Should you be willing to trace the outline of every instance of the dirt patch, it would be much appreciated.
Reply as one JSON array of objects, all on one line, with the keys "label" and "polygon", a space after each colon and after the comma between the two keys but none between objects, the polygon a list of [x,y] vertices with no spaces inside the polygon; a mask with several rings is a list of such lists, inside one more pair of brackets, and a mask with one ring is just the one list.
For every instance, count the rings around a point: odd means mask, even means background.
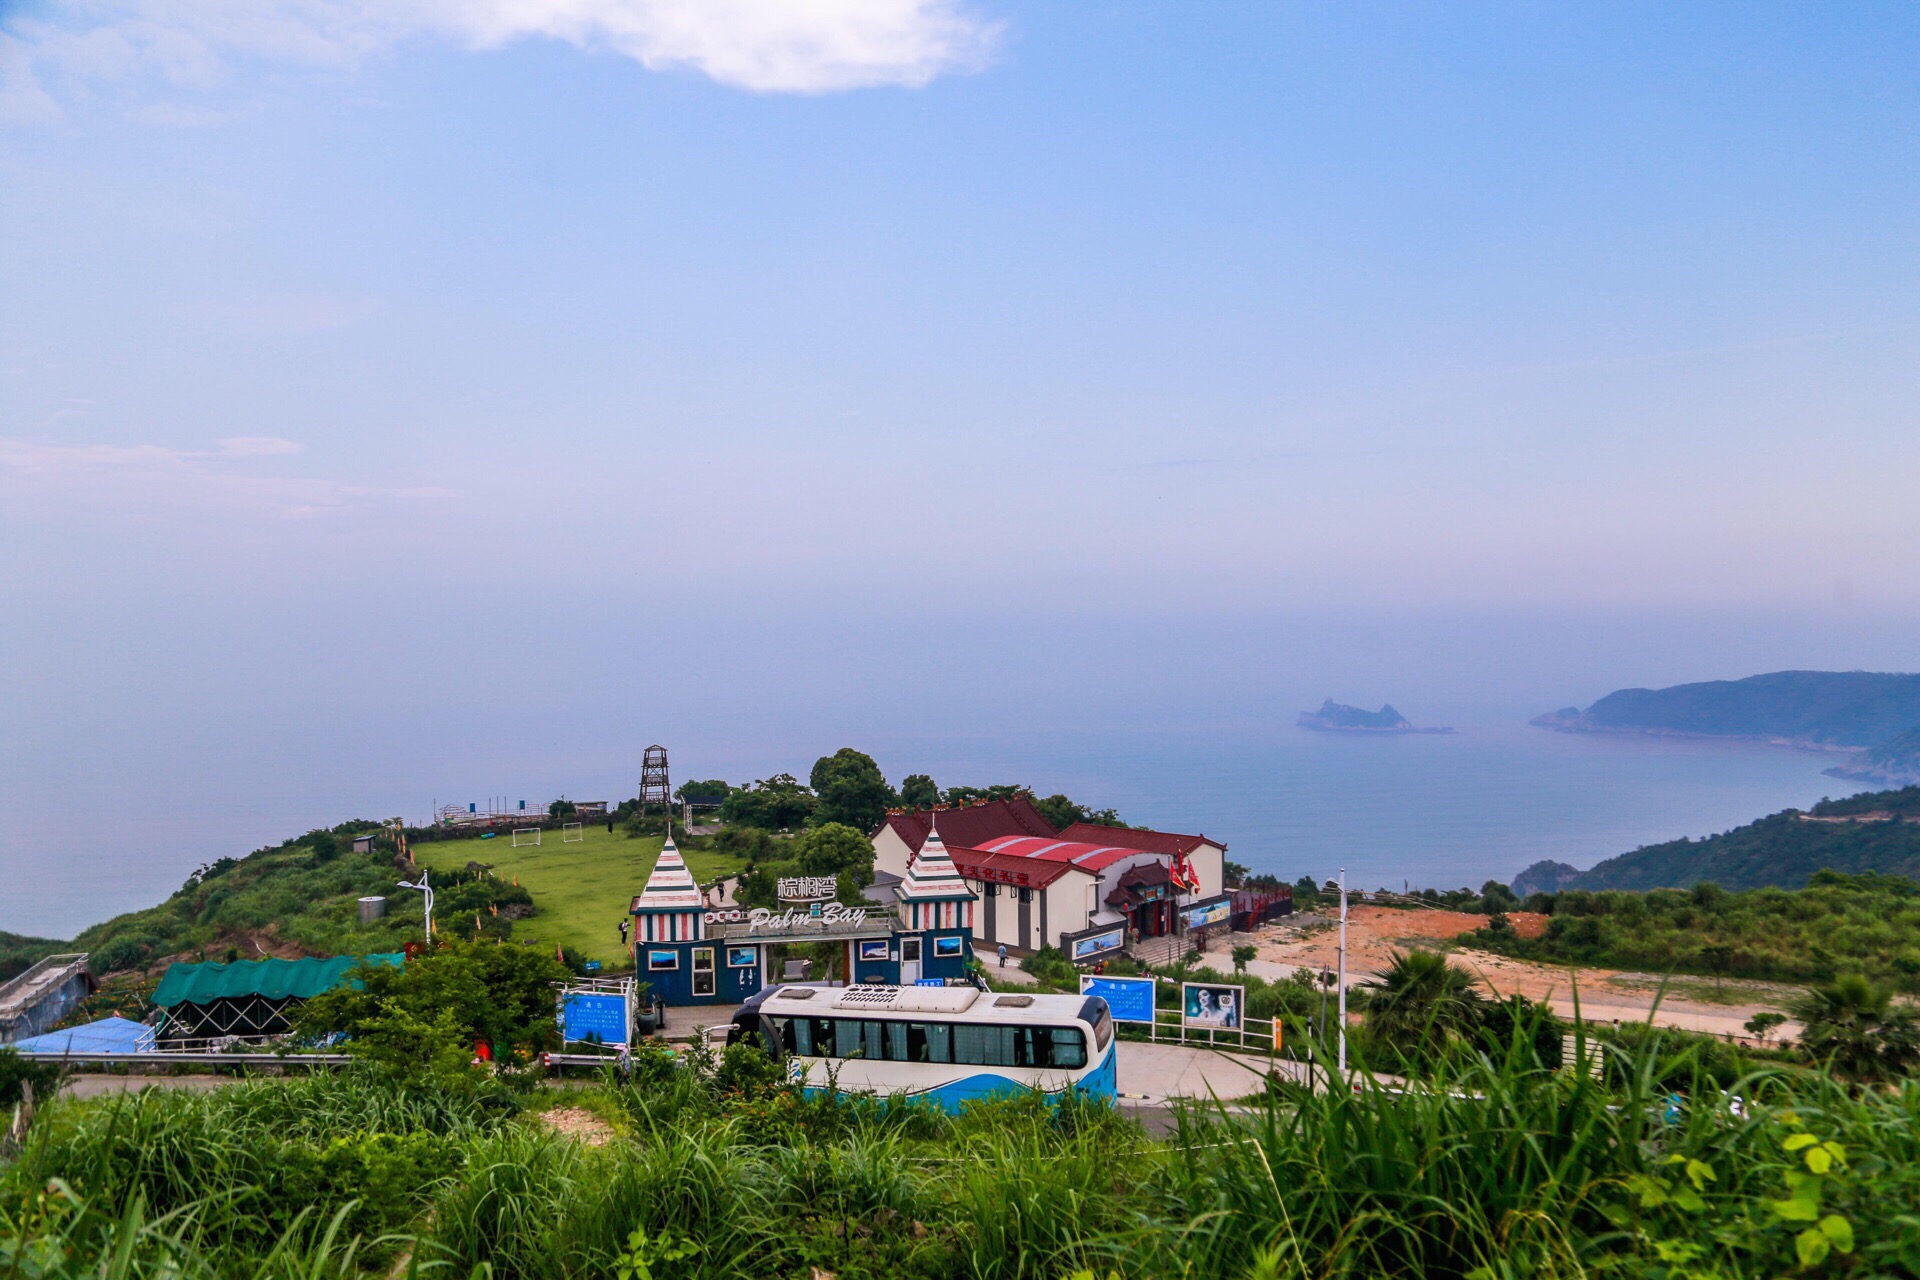
[{"label": "dirt patch", "polygon": [[582,1108],[562,1105],[539,1113],[540,1122],[556,1133],[591,1146],[605,1145],[615,1136],[614,1129],[607,1121]]},{"label": "dirt patch", "polygon": [[[1642,1021],[1651,1016],[1661,1024],[1744,1039],[1743,1022],[1755,1012],[1784,1007],[1796,989],[1785,985],[1727,983],[1709,992],[1697,988],[1706,978],[1673,982],[1660,994],[1658,979],[1604,969],[1533,963],[1476,950],[1460,936],[1485,925],[1489,917],[1445,910],[1405,910],[1361,904],[1350,908],[1347,967],[1351,982],[1367,983],[1391,965],[1394,953],[1420,947],[1449,950],[1452,962],[1473,972],[1491,994],[1522,995],[1551,1004],[1563,1017],[1572,1015],[1577,994],[1581,1015],[1593,1020]],[[1285,977],[1297,968],[1333,970],[1340,963],[1338,923],[1315,919],[1294,924],[1281,923],[1263,928],[1257,936],[1258,960],[1250,969],[1271,980]],[[1516,911],[1507,918],[1523,937],[1536,937],[1545,931],[1548,917]]]},{"label": "dirt patch", "polygon": [[[1363,905],[1349,908],[1349,967],[1374,973],[1390,964],[1393,952],[1435,943],[1447,943],[1488,924],[1489,916],[1446,910],[1409,910]],[[1316,921],[1303,930],[1284,926],[1262,932],[1260,958],[1286,965],[1313,969],[1338,963],[1338,925]],[[1547,916],[1516,911],[1507,918],[1522,937],[1538,937],[1546,930]]]}]

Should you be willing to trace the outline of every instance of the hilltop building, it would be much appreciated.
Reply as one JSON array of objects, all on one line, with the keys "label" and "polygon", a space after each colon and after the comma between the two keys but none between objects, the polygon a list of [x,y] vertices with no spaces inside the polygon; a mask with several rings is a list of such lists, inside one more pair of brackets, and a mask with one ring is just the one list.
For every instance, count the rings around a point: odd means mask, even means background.
[{"label": "hilltop building", "polygon": [[877,876],[907,878],[934,841],[937,823],[941,851],[979,900],[972,935],[978,942],[1027,952],[1054,945],[1080,961],[1116,952],[1132,942],[1229,921],[1234,911],[1233,897],[1224,888],[1225,844],[1200,836],[1081,823],[1057,832],[1025,795],[960,806],[893,812],[871,833]]}]

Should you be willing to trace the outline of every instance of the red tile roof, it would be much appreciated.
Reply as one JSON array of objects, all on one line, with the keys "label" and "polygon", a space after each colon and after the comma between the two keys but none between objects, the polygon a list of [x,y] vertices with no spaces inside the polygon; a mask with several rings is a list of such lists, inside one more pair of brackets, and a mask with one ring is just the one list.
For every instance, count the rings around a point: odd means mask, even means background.
[{"label": "red tile roof", "polygon": [[1077,822],[1061,833],[1063,839],[1118,845],[1130,849],[1172,855],[1187,855],[1204,842],[1225,850],[1226,844],[1200,835],[1189,835]]},{"label": "red tile roof", "polygon": [[1085,843],[1045,837],[1017,836],[991,840],[977,847],[997,855],[1068,864],[1095,874],[1123,858],[1135,857],[1146,851],[1138,848]]},{"label": "red tile roof", "polygon": [[1070,863],[995,854],[987,851],[949,846],[948,853],[961,876],[968,879],[1036,888],[1046,887],[1076,868]]},{"label": "red tile roof", "polygon": [[[918,852],[937,819],[943,841],[952,849],[980,847],[985,841],[1005,836],[1055,836],[1055,830],[1037,810],[1029,797],[1020,796],[1010,799],[935,810],[919,810],[888,814],[883,825],[892,827],[914,852]],[[870,835],[877,835],[880,829],[876,827]]]}]

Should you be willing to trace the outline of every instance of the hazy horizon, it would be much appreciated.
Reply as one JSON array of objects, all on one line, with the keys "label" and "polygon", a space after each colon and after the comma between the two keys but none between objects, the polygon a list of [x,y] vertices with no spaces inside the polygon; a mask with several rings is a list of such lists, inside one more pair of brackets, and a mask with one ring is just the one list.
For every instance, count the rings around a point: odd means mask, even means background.
[{"label": "hazy horizon", "polygon": [[[1908,6],[1698,8],[1041,6],[985,0],[464,5],[26,0],[0,11],[0,324],[0,769],[15,804],[0,829],[1,929],[86,921],[154,900],[198,863],[348,816],[423,815],[433,800],[612,790],[660,740],[685,772],[746,781],[853,744],[898,776],[948,762],[1126,810],[1137,753],[1266,738],[1326,696],[1488,730],[1619,689],[1802,668],[1920,670],[1918,207],[1920,11]],[[1806,790],[1767,763],[1755,779],[1624,826],[1596,814],[1591,838]]]}]

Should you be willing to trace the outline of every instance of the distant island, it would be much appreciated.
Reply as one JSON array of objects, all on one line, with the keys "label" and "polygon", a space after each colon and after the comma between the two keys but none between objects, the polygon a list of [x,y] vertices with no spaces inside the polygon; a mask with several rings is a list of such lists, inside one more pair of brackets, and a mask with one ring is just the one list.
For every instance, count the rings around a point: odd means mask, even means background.
[{"label": "distant island", "polygon": [[1450,734],[1456,731],[1449,727],[1415,727],[1390,704],[1384,704],[1378,712],[1370,712],[1360,708],[1336,703],[1328,697],[1317,712],[1301,712],[1296,722],[1299,727],[1320,731],[1386,734]]},{"label": "distant island", "polygon": [[1789,809],[1717,835],[1650,845],[1607,859],[1582,872],[1566,863],[1542,860],[1515,876],[1511,886],[1518,895],[1569,889],[1641,891],[1658,888],[1687,888],[1706,881],[1732,891],[1763,887],[1800,888],[1817,872],[1829,870],[1850,874],[1880,873],[1920,880],[1920,785],[1897,790],[1858,794],[1841,800],[1824,800],[1806,812]]},{"label": "distant island", "polygon": [[1734,680],[1693,683],[1661,689],[1623,689],[1610,694],[1583,710],[1571,707],[1537,716],[1531,724],[1560,731],[1730,738],[1857,753],[1850,762],[1825,771],[1834,777],[1894,786],[1920,782],[1920,675],[1898,673],[1783,671]]}]

